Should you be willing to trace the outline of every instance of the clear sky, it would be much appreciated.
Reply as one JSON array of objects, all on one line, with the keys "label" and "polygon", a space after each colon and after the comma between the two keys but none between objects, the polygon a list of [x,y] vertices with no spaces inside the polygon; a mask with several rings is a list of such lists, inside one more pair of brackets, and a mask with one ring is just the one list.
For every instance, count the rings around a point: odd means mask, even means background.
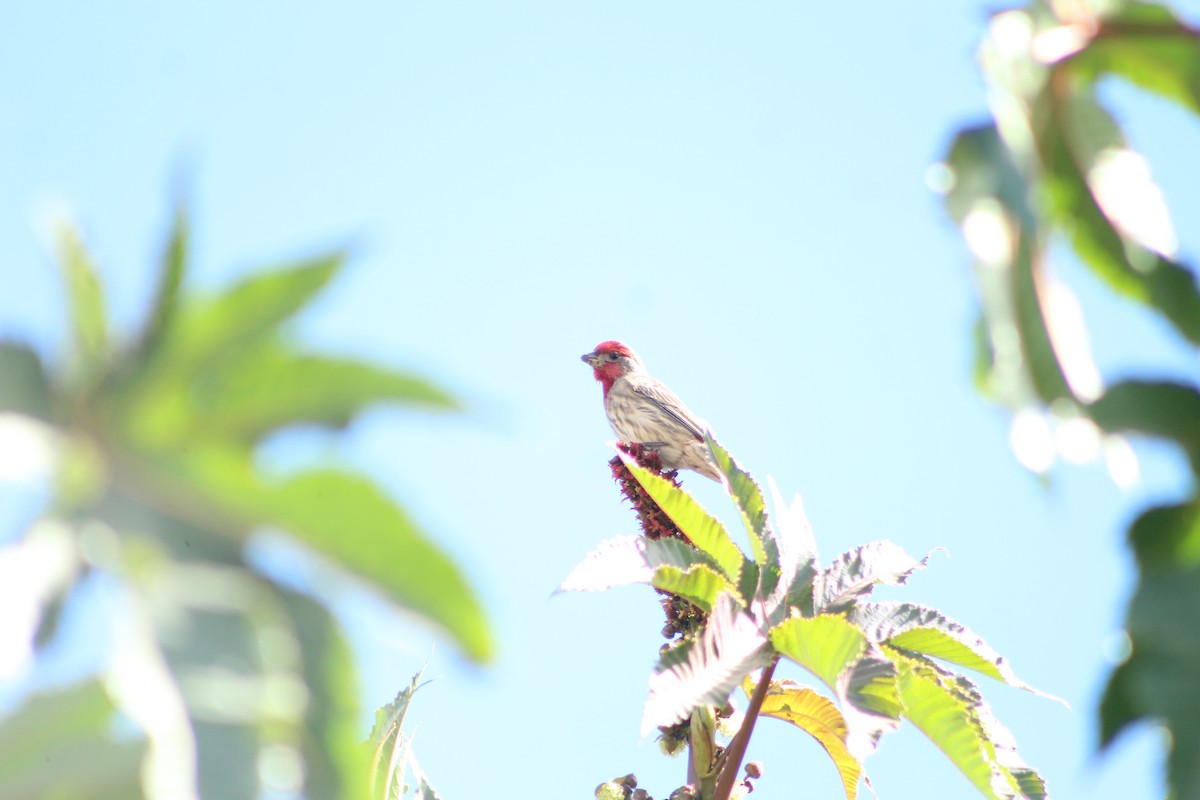
[{"label": "clear sky", "polygon": [[[915,555],[946,547],[894,597],[932,604],[984,636],[1028,683],[1068,700],[1074,710],[994,683],[984,693],[1058,799],[1161,796],[1152,730],[1125,737],[1108,758],[1093,757],[1094,711],[1133,578],[1123,528],[1146,499],[1178,496],[1182,463],[1169,452],[1141,446],[1143,482],[1123,495],[1098,466],[1058,469],[1047,487],[1021,470],[1007,448],[1007,418],[970,387],[970,329],[975,307],[965,248],[923,180],[956,129],[985,113],[985,92],[972,57],[991,3],[431,2],[368,3],[6,3],[0,20],[0,332],[56,351],[63,323],[61,292],[38,227],[64,206],[80,221],[101,263],[119,322],[129,328],[146,300],[174,186],[184,184],[195,215],[195,286],[217,286],[254,267],[348,242],[357,254],[350,270],[299,325],[304,342],[421,369],[469,402],[462,419],[373,412],[341,440],[311,433],[287,438],[270,452],[281,464],[324,457],[374,474],[460,562],[481,594],[500,640],[499,660],[479,670],[439,643],[415,708],[418,756],[446,799],[587,797],[601,780],[632,771],[658,797],[684,781],[685,762],[665,759],[637,730],[662,618],[650,589],[549,597],[556,584],[600,540],[634,530],[605,465],[611,454],[599,389],[578,357],[603,339],[622,338],[703,417],[747,468],[803,496],[825,560],[869,539],[891,538]],[[1080,293],[1101,370],[1109,380],[1154,366],[1195,375],[1195,357],[1163,337],[1163,327],[1116,303],[1087,275],[1066,260],[1056,266]],[[1196,161],[1200,124],[1117,86],[1107,91],[1153,164],[1179,222],[1200,219]],[[425,660],[435,636],[356,597],[344,604],[361,657],[366,708],[385,703]],[[837,797],[836,771],[814,741],[778,722],[759,725],[750,753],[767,767],[754,798]],[[901,730],[866,765],[883,799],[972,797],[971,785],[914,729]],[[715,485],[685,477],[711,510],[727,508]],[[1185,258],[1196,261],[1195,225],[1180,224]],[[8,505],[0,535],[12,536],[19,517]],[[1200,1],[1175,6],[1200,19]]]}]

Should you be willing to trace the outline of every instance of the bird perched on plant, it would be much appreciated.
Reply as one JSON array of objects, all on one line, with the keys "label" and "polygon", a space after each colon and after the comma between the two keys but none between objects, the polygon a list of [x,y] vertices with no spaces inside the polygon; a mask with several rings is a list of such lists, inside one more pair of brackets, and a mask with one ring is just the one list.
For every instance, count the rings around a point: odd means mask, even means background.
[{"label": "bird perched on plant", "polygon": [[643,363],[632,349],[618,341],[605,341],[580,359],[593,368],[594,376],[602,385],[606,413],[612,429],[621,440],[627,443],[639,443],[658,452],[664,467],[668,469],[689,469],[713,480],[720,481],[719,473],[709,454],[703,435],[708,426],[695,416],[671,390],[648,374]]}]

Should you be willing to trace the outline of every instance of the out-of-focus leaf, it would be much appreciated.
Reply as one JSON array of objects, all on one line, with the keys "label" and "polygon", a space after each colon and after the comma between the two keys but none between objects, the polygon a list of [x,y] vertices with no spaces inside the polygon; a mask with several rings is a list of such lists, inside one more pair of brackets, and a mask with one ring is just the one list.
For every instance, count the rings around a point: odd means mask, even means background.
[{"label": "out-of-focus leaf", "polygon": [[1021,762],[1010,734],[996,721],[974,685],[965,678],[942,670],[924,659],[905,656],[888,650],[897,666],[896,681],[905,716],[941,750],[984,796],[996,800],[1008,800],[1019,797],[1031,800],[1044,800],[1046,794],[1044,785],[1036,773]]},{"label": "out-of-focus leaf", "polygon": [[280,594],[292,623],[300,651],[303,682],[308,689],[308,702],[304,710],[304,727],[307,735],[300,741],[305,765],[304,786],[306,796],[312,798],[324,797],[351,800],[368,797],[369,772],[367,755],[360,746],[358,687],[351,652],[329,611],[307,598],[285,591]]},{"label": "out-of-focus leaf", "polygon": [[954,177],[953,189],[946,195],[946,209],[961,228],[975,259],[975,277],[979,281],[990,363],[985,384],[990,395],[1011,408],[1073,396],[1053,347],[1038,290],[1041,253],[1036,221],[1023,179],[994,123],[962,131],[953,142],[946,162]]},{"label": "out-of-focus leaf", "polygon": [[1129,539],[1137,554],[1138,562],[1146,573],[1159,569],[1187,569],[1200,566],[1200,498],[1193,497],[1188,503],[1157,507],[1146,510],[1134,521],[1129,530]]},{"label": "out-of-focus leaf", "polygon": [[1120,8],[1106,17],[1103,23],[1103,34],[1095,38],[1068,62],[1069,69],[1089,82],[1107,74],[1120,76],[1142,88],[1178,103],[1200,115],[1200,41],[1168,7],[1156,3],[1136,2],[1121,4]]},{"label": "out-of-focus leaf", "polygon": [[886,602],[860,604],[851,613],[850,617],[871,641],[936,658],[975,670],[1011,686],[1048,697],[1019,679],[1005,660],[981,638],[965,627],[934,609],[910,603]]},{"label": "out-of-focus leaf", "polygon": [[[1046,184],[1052,199],[1052,220],[1070,235],[1074,248],[1088,265],[1115,290],[1158,311],[1189,341],[1200,344],[1200,290],[1191,271],[1162,254],[1146,248],[1127,235],[1122,235],[1102,208],[1089,182],[1089,176],[1098,168],[1100,155],[1124,148],[1124,143],[1111,117],[1090,98],[1080,95],[1063,104],[1058,111],[1068,128],[1060,130],[1050,126],[1043,132],[1046,139],[1042,147],[1047,156]],[[1125,185],[1120,191],[1131,192],[1131,188]]]},{"label": "out-of-focus leaf", "polygon": [[189,225],[186,210],[181,204],[175,210],[172,225],[160,263],[158,282],[150,311],[138,340],[133,357],[138,368],[144,366],[146,360],[152,358],[162,341],[165,331],[171,327],[178,309],[181,287],[187,267],[189,236]]},{"label": "out-of-focus leaf", "polygon": [[1140,667],[1137,663],[1130,664],[1135,659],[1131,658],[1115,668],[1111,674],[1099,707],[1099,729],[1098,744],[1101,750],[1110,745],[1126,727],[1145,716],[1147,709],[1142,707],[1134,693],[1132,683]]},{"label": "out-of-focus leaf", "polygon": [[735,585],[739,580],[745,558],[721,523],[713,517],[687,492],[641,466],[625,452],[618,450],[618,454],[635,478],[651,497],[698,549],[708,554]]},{"label": "out-of-focus leaf", "polygon": [[34,654],[34,644],[43,644],[52,634],[57,622],[58,612],[77,579],[82,565],[82,558],[75,532],[59,520],[44,518],[33,523],[24,537],[16,543],[0,547],[0,606],[3,610],[5,623],[0,626],[0,675],[18,675],[29,666]]},{"label": "out-of-focus leaf", "polygon": [[59,230],[57,238],[59,262],[65,276],[74,341],[80,363],[90,370],[105,365],[108,358],[108,328],[103,291],[94,265],[76,229],[68,225]]},{"label": "out-of-focus leaf", "polygon": [[396,402],[428,409],[457,409],[458,403],[438,387],[414,374],[385,369],[363,362],[295,352],[278,342],[269,342],[259,347],[250,347],[200,378],[191,394],[194,411],[190,423],[195,436],[208,437],[221,436],[250,444],[281,426],[307,423],[338,427],[346,425],[369,404]]},{"label": "out-of-focus leaf", "polygon": [[755,561],[760,564],[776,565],[778,561],[778,550],[768,523],[765,502],[759,486],[748,473],[743,470],[726,450],[709,435],[706,440],[711,455],[726,479],[728,492],[738,508],[746,527]]},{"label": "out-of-focus leaf", "polygon": [[665,565],[656,568],[651,582],[656,588],[684,598],[706,611],[710,611],[720,595],[724,593],[736,593],[736,588],[722,575],[713,568],[702,563],[691,565],[685,570],[675,566]]},{"label": "out-of-focus leaf", "polygon": [[681,540],[665,537],[654,541],[640,536],[625,536],[604,541],[583,560],[564,580],[555,592],[578,591],[603,591],[615,586],[640,583],[649,584],[654,580],[657,568],[671,566],[684,573],[695,564],[706,564],[716,569],[716,565],[709,556]]},{"label": "out-of-focus leaf", "polygon": [[646,703],[641,731],[645,735],[656,727],[670,725],[686,718],[695,707],[706,704],[721,705],[746,674],[769,663],[772,657],[766,638],[752,618],[742,611],[731,593],[724,593],[717,601],[698,638],[667,651],[650,681],[650,692]]},{"label": "out-of-focus leaf", "polygon": [[31,347],[15,342],[0,342],[0,411],[11,411],[49,421],[52,415],[51,386],[40,357]]},{"label": "out-of-focus leaf", "polygon": [[456,566],[419,531],[410,519],[374,485],[363,479],[332,471],[316,471],[298,475],[270,493],[265,521],[273,521],[336,563],[369,580],[402,605],[443,626],[470,657],[482,661],[491,656],[493,645],[480,605]]},{"label": "out-of-focus leaf", "polygon": [[793,617],[770,629],[770,642],[779,652],[807,669],[832,689],[836,689],[839,675],[863,655],[868,642],[862,632],[839,614],[823,614],[812,618]]},{"label": "out-of-focus leaf", "polygon": [[866,595],[878,584],[902,585],[914,571],[926,565],[929,555],[918,561],[912,558],[899,546],[892,542],[885,540],[870,543],[856,548],[841,555],[825,570],[818,574],[814,582],[814,607],[819,612],[845,610],[856,598]]},{"label": "out-of-focus leaf", "polygon": [[[779,719],[790,723],[812,736],[828,754],[838,771],[848,800],[855,800],[859,781],[862,774],[862,765],[848,750],[846,744],[848,730],[845,718],[832,702],[810,689],[801,687],[790,681],[773,681],[761,707],[762,715]],[[749,698],[754,689],[752,681],[748,679],[741,685]]]},{"label": "out-of-focus leaf", "polygon": [[141,786],[140,767],[146,744],[141,739],[119,742],[109,738],[116,711],[113,703],[100,685],[93,681],[56,693],[32,697],[0,724],[0,795],[7,800],[86,800],[99,797],[126,800],[145,797]]},{"label": "out-of-focus leaf", "polygon": [[1124,726],[1143,717],[1165,722],[1172,734],[1167,773],[1173,794],[1183,798],[1200,794],[1200,779],[1195,754],[1200,748],[1200,687],[1193,678],[1200,670],[1200,632],[1195,623],[1194,609],[1200,606],[1200,501],[1193,499],[1189,504],[1150,509],[1136,520],[1129,533],[1142,565],[1140,581],[1130,605],[1127,627],[1132,644],[1132,656],[1114,672],[1101,706],[1101,744],[1108,744]]},{"label": "out-of-focus leaf", "polygon": [[253,275],[213,298],[185,303],[180,309],[175,324],[171,326],[163,355],[169,357],[172,369],[188,373],[216,357],[236,353],[248,344],[255,342],[301,309],[340,269],[344,256],[339,253],[280,269]]},{"label": "out-of-focus leaf", "polygon": [[1157,436],[1171,440],[1182,446],[1200,471],[1200,391],[1193,387],[1165,381],[1141,381],[1129,380],[1114,385],[1089,407],[1089,413],[1100,427],[1109,432],[1134,432]]}]

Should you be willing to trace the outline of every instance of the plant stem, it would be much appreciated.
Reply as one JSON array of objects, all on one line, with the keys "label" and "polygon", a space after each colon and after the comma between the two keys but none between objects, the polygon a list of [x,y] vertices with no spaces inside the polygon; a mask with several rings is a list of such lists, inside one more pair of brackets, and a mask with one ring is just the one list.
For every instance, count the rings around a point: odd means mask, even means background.
[{"label": "plant stem", "polygon": [[763,671],[755,691],[750,700],[743,723],[722,757],[722,762],[712,800],[728,800],[746,752],[755,724],[768,691],[774,670],[778,662],[776,657]]}]

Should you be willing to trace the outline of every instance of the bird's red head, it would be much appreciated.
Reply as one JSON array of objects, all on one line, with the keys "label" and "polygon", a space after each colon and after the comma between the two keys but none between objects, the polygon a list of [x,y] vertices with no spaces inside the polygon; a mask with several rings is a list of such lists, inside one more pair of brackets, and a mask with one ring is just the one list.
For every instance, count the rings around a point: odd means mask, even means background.
[{"label": "bird's red head", "polygon": [[593,351],[582,356],[581,360],[592,366],[595,379],[601,383],[606,397],[616,380],[629,371],[640,368],[640,361],[637,356],[629,347],[618,341],[610,340],[597,345]]}]

